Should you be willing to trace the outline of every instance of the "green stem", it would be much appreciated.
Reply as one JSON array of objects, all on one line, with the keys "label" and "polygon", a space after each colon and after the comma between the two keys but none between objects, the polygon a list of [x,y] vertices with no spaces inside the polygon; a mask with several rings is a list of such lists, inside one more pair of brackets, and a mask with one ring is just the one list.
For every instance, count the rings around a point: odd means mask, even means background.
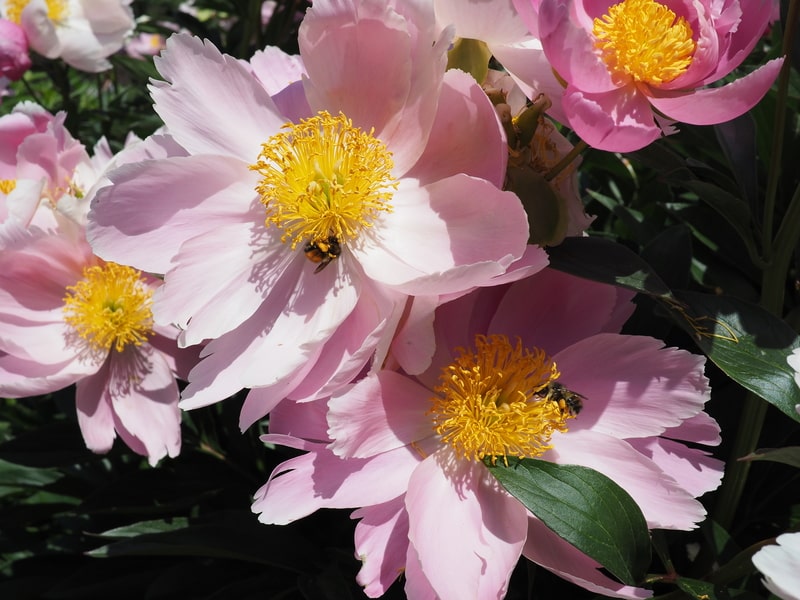
[{"label": "green stem", "polygon": [[[774,216],[780,171],[787,106],[788,85],[791,65],[788,59],[796,30],[800,0],[791,0],[784,37],[783,51],[787,58],[784,63],[778,79],[776,110],[772,137],[773,141],[765,199],[762,238],[763,258],[766,264],[762,274],[761,305],[777,316],[782,317],[787,274],[792,252],[800,235],[800,191],[796,191],[777,235],[773,239]],[[761,397],[749,392],[745,399],[736,435],[713,517],[727,531],[733,522],[748,476],[751,462],[736,460],[755,450],[762,430],[768,405]]]}]

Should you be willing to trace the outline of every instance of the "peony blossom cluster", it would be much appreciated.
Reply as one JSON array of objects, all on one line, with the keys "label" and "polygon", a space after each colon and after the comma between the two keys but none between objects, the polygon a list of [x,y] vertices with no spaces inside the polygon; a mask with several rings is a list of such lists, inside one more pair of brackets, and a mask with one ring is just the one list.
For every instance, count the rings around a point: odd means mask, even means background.
[{"label": "peony blossom cluster", "polygon": [[[409,0],[315,0],[299,27],[299,56],[266,46],[245,62],[223,53],[211,42],[180,32],[164,41],[149,90],[163,128],[143,140],[132,138],[116,156],[103,141],[91,153],[64,128],[64,117],[26,103],[0,121],[0,396],[39,396],[75,384],[77,419],[88,449],[106,453],[116,436],[151,463],[179,454],[181,409],[198,409],[246,392],[239,421],[242,431],[268,419],[265,442],[295,449],[298,455],[278,466],[257,494],[252,507],[263,523],[286,524],[326,507],[353,509],[359,582],[369,597],[382,596],[402,572],[406,595],[415,599],[502,598],[515,566],[523,557],[594,593],[625,598],[648,598],[650,590],[614,580],[597,561],[560,537],[494,477],[489,465],[525,458],[586,467],[607,476],[634,500],[649,528],[692,530],[706,517],[699,497],[720,485],[722,464],[699,447],[719,444],[719,425],[703,411],[710,394],[703,358],[649,337],[620,333],[633,308],[630,292],[549,269],[547,248],[585,233],[591,222],[579,198],[577,150],[560,131],[567,125],[588,145],[610,151],[635,151],[674,129],[674,123],[712,124],[732,119],[752,107],[767,92],[783,62],[779,58],[724,86],[715,85],[745,60],[766,28],[775,3],[767,0],[623,0],[617,4],[567,0],[504,0],[497,3]],[[87,71],[103,71],[132,28],[129,2],[31,1],[1,3],[4,17],[22,29],[33,51]],[[505,66],[502,72],[488,68],[490,55]]]}]

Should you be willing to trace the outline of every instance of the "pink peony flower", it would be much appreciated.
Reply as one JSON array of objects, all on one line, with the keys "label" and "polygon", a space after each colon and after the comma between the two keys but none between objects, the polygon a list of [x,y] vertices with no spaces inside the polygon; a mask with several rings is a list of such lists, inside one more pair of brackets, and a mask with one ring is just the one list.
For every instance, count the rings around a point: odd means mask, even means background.
[{"label": "pink peony flower", "polygon": [[692,529],[706,514],[696,497],[719,486],[723,463],[684,443],[718,444],[720,428],[702,409],[710,393],[703,373],[704,357],[664,346],[658,339],[617,334],[632,309],[627,292],[546,269],[526,279],[507,285],[481,289],[436,309],[436,353],[431,368],[415,377],[391,368],[374,372],[323,401],[301,404],[284,403],[272,413],[267,441],[307,451],[277,467],[256,496],[253,508],[263,523],[286,524],[324,507],[357,507],[356,550],[363,563],[358,579],[370,597],[382,595],[402,571],[408,598],[500,598],[520,555],[591,591],[610,596],[640,598],[651,595],[648,590],[621,585],[600,572],[596,563],[550,531],[517,500],[502,489],[483,463],[483,457],[523,456],[593,468],[611,478],[634,498],[652,528]]},{"label": "pink peony flower", "polygon": [[0,253],[0,396],[23,397],[50,393],[76,383],[76,404],[79,426],[88,449],[101,453],[109,451],[117,434],[135,452],[147,457],[152,466],[165,455],[176,456],[181,447],[179,397],[175,374],[185,374],[194,361],[197,352],[178,350],[175,341],[177,330],[152,323],[151,297],[161,281],[124,266],[104,262],[94,256],[77,223],[51,235],[36,228],[26,230],[18,227],[16,240]]},{"label": "pink peony flower", "polygon": [[783,58],[772,60],[748,75],[721,87],[707,87],[731,73],[750,53],[766,28],[776,3],[772,0],[728,0],[722,3],[709,0],[686,1],[682,0],[624,0],[616,4],[578,0],[515,0],[528,6],[519,12],[533,31],[538,31],[545,55],[566,87],[563,93],[562,106],[569,124],[577,134],[591,146],[605,150],[625,152],[642,148],[662,135],[662,127],[669,127],[670,120],[699,125],[708,125],[728,121],[751,109],[768,90],[780,70]]},{"label": "pink peony flower", "polygon": [[783,600],[800,600],[800,533],[789,533],[778,536],[776,540],[777,544],[765,546],[753,555],[752,561],[756,568],[765,576],[764,585],[774,594]]},{"label": "pink peony flower", "polygon": [[4,18],[21,26],[27,35],[31,49],[50,59],[60,58],[74,68],[89,72],[99,72],[111,68],[107,58],[122,47],[125,39],[133,30],[134,22],[129,0],[17,0],[0,4],[0,13]]},{"label": "pink peony flower", "polygon": [[99,191],[90,214],[89,239],[99,256],[165,275],[165,284],[153,297],[156,322],[178,324],[182,346],[208,341],[183,397],[184,409],[208,405],[250,386],[240,423],[245,428],[269,412],[282,398],[320,398],[353,378],[379,349],[384,351],[411,295],[455,293],[489,283],[516,261],[540,268],[546,261],[543,251],[526,249],[528,230],[524,211],[515,195],[498,190],[505,172],[506,146],[491,104],[476,83],[462,72],[444,73],[448,37],[435,38],[432,8],[424,4],[315,1],[300,29],[301,67],[281,53],[257,54],[249,66],[188,35],[172,35],[156,65],[166,81],[152,84],[155,107],[171,135],[189,155],[129,165],[109,175],[114,185]]},{"label": "pink peony flower", "polygon": [[74,217],[78,220],[76,204],[88,189],[87,182],[93,169],[92,160],[81,143],[74,139],[64,126],[65,113],[51,114],[41,107],[28,101],[15,106],[11,113],[0,117],[0,199],[4,200],[0,205],[0,247],[2,247],[9,227],[35,225],[44,229],[56,228],[61,219]]},{"label": "pink peony flower", "polygon": [[132,37],[125,42],[125,51],[128,56],[138,59],[143,59],[148,56],[154,56],[160,53],[165,47],[165,38],[162,34],[142,32]]},{"label": "pink peony flower", "polygon": [[15,81],[21,78],[24,73],[30,68],[31,62],[28,52],[28,43],[24,30],[16,24],[4,19],[0,19],[0,77]]}]

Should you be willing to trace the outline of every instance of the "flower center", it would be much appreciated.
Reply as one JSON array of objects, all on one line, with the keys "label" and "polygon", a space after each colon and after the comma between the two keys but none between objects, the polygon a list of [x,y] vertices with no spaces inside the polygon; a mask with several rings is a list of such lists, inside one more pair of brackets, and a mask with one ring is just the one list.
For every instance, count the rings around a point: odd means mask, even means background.
[{"label": "flower center", "polygon": [[140,277],[141,273],[130,267],[107,262],[104,266],[84,267],[82,280],[66,288],[67,294],[64,299],[64,320],[96,351],[110,351],[112,347],[118,352],[122,352],[128,345],[141,345],[152,332],[153,322],[151,308],[152,291],[146,287]]},{"label": "flower center", "polygon": [[12,179],[0,179],[0,192],[4,194],[9,194],[15,189],[16,185],[16,180]]},{"label": "flower center", "polygon": [[[47,12],[47,17],[54,22],[61,22],[67,17],[69,13],[67,0],[46,0]],[[8,20],[17,24],[21,24],[21,15],[23,10],[30,2],[30,0],[7,0],[5,3],[5,13]]]},{"label": "flower center", "polygon": [[692,29],[684,17],[678,18],[668,7],[653,0],[624,0],[608,8],[608,13],[594,20],[593,34],[596,38],[595,47],[599,49],[603,60],[613,74],[625,80],[630,78],[637,82],[658,85],[671,81],[686,71],[691,63],[696,44],[692,38]]},{"label": "flower center", "polygon": [[391,155],[384,144],[370,133],[363,132],[341,113],[335,117],[322,110],[317,116],[301,120],[299,124],[288,123],[263,145],[257,162],[249,167],[263,176],[256,189],[266,209],[266,224],[276,226],[283,231],[282,240],[294,249],[301,243],[310,260],[326,264],[338,256],[342,246],[356,239],[362,231],[370,226],[381,211],[391,212],[390,201],[397,184],[391,173],[393,166]]},{"label": "flower center", "polygon": [[490,456],[493,463],[501,456],[506,463],[508,457],[531,458],[539,456],[551,447],[549,443],[553,431],[566,431],[566,420],[577,415],[577,411],[571,411],[548,392],[559,375],[555,364],[541,349],[526,350],[519,339],[514,347],[504,335],[478,336],[475,340],[475,350],[459,348],[460,354],[453,364],[444,367],[430,412],[436,433],[463,458],[477,460]]}]

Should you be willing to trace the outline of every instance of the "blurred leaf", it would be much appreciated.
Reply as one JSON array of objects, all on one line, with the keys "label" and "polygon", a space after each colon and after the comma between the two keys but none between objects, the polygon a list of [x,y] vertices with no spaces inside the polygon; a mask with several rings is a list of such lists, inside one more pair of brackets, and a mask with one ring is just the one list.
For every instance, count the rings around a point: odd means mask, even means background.
[{"label": "blurred leaf", "polygon": [[505,489],[521,502],[548,527],[565,540],[598,562],[627,585],[635,585],[642,580],[650,561],[650,538],[645,520],[638,506],[622,488],[606,476],[589,468],[573,465],[561,465],[534,459],[523,459],[506,467],[500,462],[494,465],[487,459],[487,466]]},{"label": "blurred leaf", "polygon": [[755,122],[751,114],[746,113],[727,122],[718,124],[714,126],[717,137],[730,166],[732,173],[736,179],[743,196],[752,207],[758,195],[758,178]]},{"label": "blurred leaf", "polygon": [[800,468],[800,447],[797,446],[793,447],[788,447],[772,449],[768,448],[762,449],[758,449],[754,452],[746,456],[739,458],[740,461],[768,461],[777,462]]},{"label": "blurred leaf", "polygon": [[721,188],[713,184],[698,180],[684,181],[682,186],[697,194],[698,198],[710,206],[731,225],[748,248],[755,248],[752,228],[753,224],[753,217],[746,202]]},{"label": "blurred leaf", "polygon": [[55,482],[64,475],[53,469],[39,469],[10,463],[4,460],[0,459],[0,485],[4,485],[18,487],[40,487]]},{"label": "blurred leaf", "polygon": [[95,535],[104,538],[125,538],[140,536],[138,535],[161,533],[185,528],[190,524],[187,518],[176,518],[167,520],[155,520],[145,521],[112,529]]}]

